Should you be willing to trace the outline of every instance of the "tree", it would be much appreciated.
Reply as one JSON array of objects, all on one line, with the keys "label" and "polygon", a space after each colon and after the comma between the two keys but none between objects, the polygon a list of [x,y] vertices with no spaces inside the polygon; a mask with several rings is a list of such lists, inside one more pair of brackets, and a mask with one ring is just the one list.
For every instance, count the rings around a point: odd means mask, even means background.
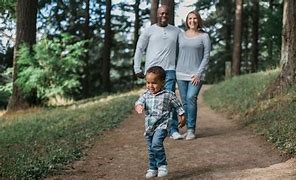
[{"label": "tree", "polygon": [[[134,31],[133,48],[133,54],[135,53],[137,42],[139,37],[140,21],[140,7],[139,9],[140,4],[140,0],[136,0],[134,6],[135,19],[134,26]],[[138,78],[135,75],[134,71],[132,70],[133,77],[133,81],[134,81]],[[134,63],[133,60],[132,63]],[[134,66],[134,64],[131,65]],[[151,14],[150,17],[151,19]]]},{"label": "tree", "polygon": [[[135,0],[134,9],[135,17],[134,32],[134,38],[133,43],[134,53],[135,51],[137,42],[139,37],[140,21],[140,7],[139,9],[140,4],[140,0]],[[151,15],[150,16],[151,18]]]},{"label": "tree", "polygon": [[[274,58],[273,55],[273,44],[274,44],[273,40],[273,36],[270,37],[270,39],[269,37],[267,41],[268,45],[268,59],[272,60]],[[269,0],[269,9],[271,14],[273,13],[274,7],[274,0]]]},{"label": "tree", "polygon": [[234,45],[232,59],[232,75],[239,75],[240,73],[241,54],[242,30],[242,22],[243,4],[243,0],[236,0],[236,4],[235,19],[234,39]]},{"label": "tree", "polygon": [[276,95],[275,94],[283,92],[283,90],[287,88],[296,83],[296,24],[290,22],[296,22],[296,2],[293,0],[284,0],[283,15],[283,30],[281,54],[281,71],[275,82],[268,88],[267,93],[272,96]]},{"label": "tree", "polygon": [[110,92],[111,92],[110,70],[111,68],[111,55],[112,39],[111,20],[111,4],[112,4],[111,0],[106,0],[106,4],[105,23],[105,27],[104,48],[103,56],[102,69],[102,75],[101,73],[102,79],[102,87],[103,91]]},{"label": "tree", "polygon": [[155,24],[157,21],[157,13],[159,2],[159,0],[152,0],[151,3],[150,15],[150,19],[151,25]]},{"label": "tree", "polygon": [[175,14],[174,11],[175,7],[175,3],[174,0],[162,0],[161,3],[163,5],[169,6],[168,7],[170,11],[169,24],[174,25],[174,18]]},{"label": "tree", "polygon": [[36,31],[37,11],[38,1],[36,0],[29,0],[31,1],[23,0],[18,0],[16,4],[16,40],[14,49],[13,68],[13,91],[7,107],[8,111],[12,111],[21,109],[29,107],[29,100],[24,97],[21,90],[16,83],[18,72],[17,62],[18,50],[21,44],[25,43],[26,44],[30,47],[36,43]]},{"label": "tree", "polygon": [[[91,93],[90,92],[90,78],[89,61],[89,53],[88,51],[85,55],[84,60],[85,65],[84,68],[84,77],[82,80],[82,86],[83,96],[85,97],[89,97]],[[90,0],[85,0],[85,20],[83,28],[84,38],[84,40],[90,40],[90,32],[89,28],[90,20],[90,12],[89,14],[90,8]],[[89,49],[89,42],[85,43],[85,48],[88,49]]]},{"label": "tree", "polygon": [[251,72],[256,72],[258,67],[258,39],[259,33],[258,35],[259,25],[258,27],[259,21],[259,0],[253,0],[253,5],[252,22],[252,38],[251,61]]}]

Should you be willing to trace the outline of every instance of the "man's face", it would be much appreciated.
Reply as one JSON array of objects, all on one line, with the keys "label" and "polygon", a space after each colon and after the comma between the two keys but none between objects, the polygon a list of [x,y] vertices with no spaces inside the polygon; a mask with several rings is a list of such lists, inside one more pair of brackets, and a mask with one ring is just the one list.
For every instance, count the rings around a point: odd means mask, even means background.
[{"label": "man's face", "polygon": [[168,7],[164,6],[160,7],[159,8],[157,14],[157,24],[162,27],[164,27],[168,25],[169,17],[169,11]]}]

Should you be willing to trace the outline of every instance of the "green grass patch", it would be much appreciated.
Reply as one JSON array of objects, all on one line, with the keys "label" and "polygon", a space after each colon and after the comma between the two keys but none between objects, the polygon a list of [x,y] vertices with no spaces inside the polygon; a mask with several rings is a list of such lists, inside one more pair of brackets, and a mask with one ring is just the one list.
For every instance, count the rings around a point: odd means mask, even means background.
[{"label": "green grass patch", "polygon": [[288,89],[282,94],[270,99],[263,99],[261,95],[269,84],[273,82],[278,74],[278,71],[274,71],[262,72],[254,74],[239,76],[223,82],[219,84],[212,86],[209,90],[205,92],[205,103],[216,110],[226,112],[231,115],[239,115],[239,116],[243,123],[254,129],[254,131],[266,137],[267,140],[271,142],[282,152],[291,156],[296,156],[296,89],[296,85]]},{"label": "green grass patch", "polygon": [[76,104],[72,106],[44,109],[35,113],[28,113],[22,116],[18,115],[19,116],[4,117],[0,119],[0,179],[38,179],[53,173],[61,168],[66,164],[82,156],[85,148],[92,143],[94,138],[100,133],[105,130],[115,127],[131,113],[134,103],[138,96],[138,90],[133,92],[109,96],[84,103]]},{"label": "green grass patch", "polygon": [[216,85],[210,89],[206,92],[204,97],[206,102],[211,108],[222,111],[226,111],[234,114],[247,112],[249,108],[255,107],[261,94],[270,83],[273,79],[274,80],[277,74],[277,71],[269,71],[267,72],[262,72],[254,74],[245,75],[233,77],[233,78],[220,83]]}]

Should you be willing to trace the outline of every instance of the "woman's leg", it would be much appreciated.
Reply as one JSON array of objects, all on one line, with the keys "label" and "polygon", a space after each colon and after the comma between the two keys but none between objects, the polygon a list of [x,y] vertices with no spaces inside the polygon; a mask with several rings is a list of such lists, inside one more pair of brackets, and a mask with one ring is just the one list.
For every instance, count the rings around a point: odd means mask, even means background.
[{"label": "woman's leg", "polygon": [[194,133],[196,129],[197,119],[197,113],[198,109],[197,102],[198,95],[202,85],[202,82],[200,82],[199,85],[195,86],[190,83],[189,83],[186,97],[187,109],[187,129],[193,130]]},{"label": "woman's leg", "polygon": [[179,93],[181,98],[182,104],[185,111],[186,120],[188,118],[187,115],[187,98],[188,84],[191,82],[189,81],[178,80],[177,82],[178,84]]}]

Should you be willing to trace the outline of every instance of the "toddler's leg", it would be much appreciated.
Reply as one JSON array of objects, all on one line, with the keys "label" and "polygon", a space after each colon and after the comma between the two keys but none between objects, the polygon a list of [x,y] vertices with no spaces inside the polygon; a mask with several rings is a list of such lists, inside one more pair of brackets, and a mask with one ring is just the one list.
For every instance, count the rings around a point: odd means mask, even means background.
[{"label": "toddler's leg", "polygon": [[167,165],[166,156],[163,141],[164,143],[164,140],[167,136],[167,130],[163,129],[156,129],[154,134],[153,137],[151,146],[152,150],[154,153],[154,155],[156,162],[157,167],[164,166],[162,165]]},{"label": "toddler's leg", "polygon": [[152,148],[152,143],[153,137],[154,135],[150,136],[145,136],[147,142],[148,158],[148,168],[151,170],[157,170],[157,166],[155,158],[155,154]]}]

